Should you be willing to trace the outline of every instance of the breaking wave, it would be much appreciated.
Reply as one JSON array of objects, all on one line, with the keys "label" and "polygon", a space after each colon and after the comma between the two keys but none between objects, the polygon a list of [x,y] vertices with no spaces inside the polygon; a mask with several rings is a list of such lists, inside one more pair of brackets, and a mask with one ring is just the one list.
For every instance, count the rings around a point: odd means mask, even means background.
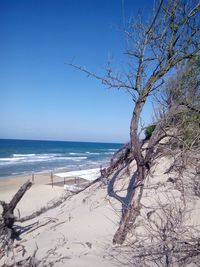
[{"label": "breaking wave", "polygon": [[84,156],[77,157],[79,156],[74,157],[64,156],[61,154],[14,154],[10,157],[2,158],[0,158],[0,166],[3,165],[9,165],[29,163],[39,162],[52,161],[77,161],[86,160],[87,158],[86,156],[82,157]]}]

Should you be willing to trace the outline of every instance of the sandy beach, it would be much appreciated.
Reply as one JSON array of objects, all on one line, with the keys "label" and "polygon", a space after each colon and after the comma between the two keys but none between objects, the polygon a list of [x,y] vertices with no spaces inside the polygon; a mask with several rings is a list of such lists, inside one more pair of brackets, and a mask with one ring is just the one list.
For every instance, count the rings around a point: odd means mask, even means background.
[{"label": "sandy beach", "polygon": [[[14,195],[20,187],[22,185],[28,180],[33,182],[31,189],[27,191],[23,198],[23,201],[20,202],[17,207],[24,216],[35,211],[40,208],[47,205],[51,201],[55,201],[67,192],[64,189],[64,184],[73,186],[75,183],[86,184],[87,182],[86,180],[81,178],[77,178],[77,171],[72,172],[67,172],[58,173],[62,177],[56,176],[57,172],[53,175],[49,172],[39,173],[35,173],[33,178],[32,174],[26,175],[22,175],[6,177],[0,179],[0,200],[4,201],[9,202]],[[92,170],[86,170],[85,172],[90,174]]]},{"label": "sandy beach", "polygon": [[[74,196],[55,209],[50,210],[36,218],[20,224],[23,228],[32,225],[39,226],[38,230],[24,233],[24,237],[28,242],[26,252],[31,254],[35,250],[35,246],[39,246],[38,256],[44,258],[46,254],[50,252],[48,263],[53,262],[53,266],[66,266],[65,263],[70,261],[70,266],[93,266],[97,264],[97,266],[105,266],[109,267],[114,266],[112,261],[106,259],[107,255],[106,249],[112,238],[113,233],[116,228],[115,217],[117,222],[116,213],[112,209],[107,198],[106,188],[102,188],[101,184],[96,184],[83,192]],[[49,173],[35,174],[35,182],[31,188],[26,192],[23,198],[17,206],[16,215],[19,216],[18,208],[22,217],[29,215],[43,206],[45,206],[50,202],[55,201],[67,194],[61,186],[52,186],[48,184],[50,179]],[[0,182],[0,200],[9,201],[21,184],[23,184],[27,179],[31,179],[31,176],[17,176],[15,177],[2,179]],[[53,251],[56,245],[56,253],[68,254],[62,257],[61,262],[56,263],[56,257]],[[0,266],[2,266],[4,259],[9,265],[10,257],[1,259]],[[23,257],[20,250],[17,250],[16,257]],[[40,224],[45,224],[48,222],[46,226],[40,228]],[[63,180],[58,178],[57,180]]]},{"label": "sandy beach", "polygon": [[[63,187],[58,186],[54,186],[48,185],[50,182],[50,173],[39,173],[35,175],[34,182],[30,190],[28,190],[24,196],[22,201],[20,201],[17,207],[20,211],[21,215],[25,216],[42,207],[42,206],[46,206],[49,201],[57,199],[61,197],[64,192]],[[28,180],[32,181],[31,180],[32,176],[31,174],[29,175],[21,175],[17,176],[7,177],[0,179],[0,200],[5,200],[3,201],[9,202],[14,195],[20,187],[22,185]],[[58,179],[55,178],[56,182]]]},{"label": "sandy beach", "polygon": [[[7,191],[12,189],[16,189],[22,184],[28,180],[32,181],[32,173],[25,175],[17,175],[5,177],[2,177],[0,180],[0,193],[4,192],[2,191]],[[47,184],[51,182],[51,173],[49,172],[46,172],[42,173],[35,173],[34,176],[34,184],[38,184],[43,185]]]}]

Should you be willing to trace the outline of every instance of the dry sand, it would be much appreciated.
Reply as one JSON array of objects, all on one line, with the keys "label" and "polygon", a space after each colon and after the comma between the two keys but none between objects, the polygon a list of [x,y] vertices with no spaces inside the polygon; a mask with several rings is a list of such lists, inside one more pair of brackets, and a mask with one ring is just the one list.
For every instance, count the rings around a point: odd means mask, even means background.
[{"label": "dry sand", "polygon": [[[33,184],[30,190],[27,191],[22,199],[17,206],[23,216],[26,216],[31,213],[39,209],[44,206],[46,206],[49,202],[53,202],[57,200],[63,196],[66,192],[64,189],[64,178],[59,177],[53,174],[53,185],[52,182],[52,176],[50,172],[42,173],[35,173],[33,178],[32,174],[26,175],[22,175],[6,177],[0,179],[0,200],[4,201],[9,202],[14,195],[20,187],[22,185],[28,180],[32,181],[33,180]],[[71,176],[65,179],[65,183],[72,186],[75,182],[81,185],[82,184],[84,185],[88,184],[86,180],[79,178],[71,177]]]},{"label": "dry sand", "polygon": [[[21,175],[5,177],[0,178],[0,194],[5,191],[9,191],[12,189],[16,190],[17,189],[25,182],[28,180],[32,181],[32,175],[30,174],[28,175]],[[51,173],[49,172],[46,172],[42,173],[35,173],[34,176],[34,184],[39,185],[43,185],[52,183],[51,182]],[[54,182],[61,181],[64,179],[54,176]]]},{"label": "dry sand", "polygon": [[[25,216],[42,207],[42,206],[46,206],[49,201],[59,199],[64,192],[63,187],[48,185],[50,182],[50,173],[39,173],[34,176],[34,182],[30,190],[27,191],[22,199],[17,206],[23,216]],[[14,176],[0,179],[0,200],[4,201],[9,202],[14,195],[23,183],[27,181],[32,179],[32,175],[20,175],[18,176]],[[54,178],[54,182],[63,180],[61,179]]]},{"label": "dry sand", "polygon": [[[96,184],[83,192],[70,198],[58,207],[45,213],[34,219],[18,225],[29,229],[21,235],[22,241],[16,241],[17,247],[15,250],[15,260],[19,260],[33,254],[37,246],[38,248],[37,255],[37,259],[42,261],[41,266],[86,266],[90,267],[97,266],[104,266],[108,267],[115,266],[112,261],[108,260],[107,256],[107,247],[110,246],[114,232],[117,226],[115,221],[118,221],[118,217],[110,205],[105,188],[100,187]],[[38,180],[26,193],[17,207],[20,211],[22,217],[31,213],[51,200],[57,198],[65,193],[62,187],[47,185],[43,184],[44,181],[48,182],[48,174],[38,176]],[[20,184],[27,180],[27,177],[20,176],[9,180],[2,180],[0,184],[0,199],[8,201],[16,191]],[[5,263],[13,262],[10,255],[0,260],[0,267]],[[19,244],[25,246],[26,252],[23,257],[23,251]],[[32,230],[38,227],[38,229]]]},{"label": "dry sand", "polygon": [[[39,216],[23,223],[18,223],[19,227],[24,231],[21,235],[21,241],[14,241],[14,250],[9,253],[8,257],[4,256],[0,261],[0,266],[13,262],[13,251],[16,261],[28,258],[36,252],[35,257],[40,267],[49,266],[62,267],[66,266],[75,267],[110,267],[117,266],[117,262],[111,256],[120,256],[115,254],[116,251],[112,244],[112,239],[118,225],[120,219],[121,205],[117,200],[108,196],[107,191],[107,186],[101,183],[96,183],[84,191],[69,198],[59,206],[46,212]],[[169,175],[164,173],[170,165],[170,160],[166,158],[162,158],[155,166],[154,175],[149,177],[146,182],[142,200],[142,204],[151,208],[155,208],[157,199],[165,201],[165,196],[169,193],[170,198],[173,194],[174,199],[181,200],[181,195],[179,191],[175,189],[173,183],[168,182]],[[21,216],[25,216],[40,206],[44,206],[49,201],[62,195],[64,191],[62,187],[46,185],[50,180],[50,174],[41,174],[35,177],[35,184],[25,195],[19,205]],[[8,200],[16,190],[28,177],[17,177],[14,179],[0,181],[0,199]],[[123,196],[126,192],[128,178],[128,174],[122,171],[118,177],[118,181],[116,182],[115,189],[120,190],[119,195]],[[199,214],[200,202],[196,197],[186,203],[193,209],[192,219],[194,223],[199,220]],[[149,210],[144,207],[141,210],[141,215],[137,218],[141,225],[145,223]],[[132,164],[131,173],[134,169],[134,164]],[[129,239],[133,238],[130,233]]]}]

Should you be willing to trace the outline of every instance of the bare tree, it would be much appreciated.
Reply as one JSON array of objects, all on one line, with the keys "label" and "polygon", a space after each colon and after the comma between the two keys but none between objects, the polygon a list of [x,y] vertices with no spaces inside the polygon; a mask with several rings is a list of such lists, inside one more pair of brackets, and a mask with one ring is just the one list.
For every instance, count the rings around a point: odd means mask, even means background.
[{"label": "bare tree", "polygon": [[104,77],[99,76],[82,67],[72,64],[70,65],[101,81],[102,83],[110,88],[124,89],[129,92],[133,100],[134,105],[132,117],[130,125],[130,151],[136,162],[137,168],[135,174],[135,178],[128,204],[123,206],[122,217],[118,229],[115,234],[113,239],[113,243],[122,244],[125,240],[128,232],[132,227],[140,211],[140,202],[142,195],[144,183],[153,162],[155,148],[159,141],[166,136],[166,132],[161,131],[163,130],[162,122],[158,123],[148,143],[145,153],[142,148],[142,143],[140,139],[139,129],[140,127],[139,122],[143,108],[147,100],[152,94],[156,94],[163,83],[163,80],[169,72],[173,70],[177,65],[195,56],[199,53],[200,49],[199,35],[200,31],[199,17],[200,1],[166,0],[161,0],[157,2],[151,21],[143,20],[129,23],[124,31],[127,39],[127,48],[126,52],[128,59],[127,72],[115,73],[109,63]]}]

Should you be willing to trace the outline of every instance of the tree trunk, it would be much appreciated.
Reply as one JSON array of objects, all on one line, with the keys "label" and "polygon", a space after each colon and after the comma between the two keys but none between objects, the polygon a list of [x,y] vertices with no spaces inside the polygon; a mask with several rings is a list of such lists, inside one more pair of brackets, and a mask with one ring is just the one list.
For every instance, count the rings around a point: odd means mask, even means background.
[{"label": "tree trunk", "polygon": [[130,231],[137,217],[140,213],[140,201],[142,196],[143,188],[143,182],[145,179],[147,173],[146,168],[145,166],[140,166],[137,171],[137,176],[135,181],[134,188],[133,188],[129,204],[127,208],[122,212],[122,216],[119,227],[115,234],[113,238],[113,243],[116,244],[123,244],[129,231]]},{"label": "tree trunk", "polygon": [[131,151],[133,155],[137,165],[137,169],[135,182],[133,186],[133,191],[132,189],[130,200],[128,204],[126,209],[122,211],[122,216],[119,227],[115,234],[113,238],[113,244],[122,244],[125,240],[128,233],[132,227],[136,219],[140,212],[140,201],[142,196],[143,188],[143,182],[145,179],[147,171],[141,149],[141,143],[139,138],[138,129],[139,119],[144,105],[147,98],[140,95],[138,100],[135,105],[131,121],[130,130]]},{"label": "tree trunk", "polygon": [[0,201],[0,203],[2,206],[3,207],[2,218],[3,219],[1,224],[0,225],[0,236],[9,234],[12,239],[15,235],[16,234],[13,228],[13,225],[15,221],[14,212],[14,210],[18,203],[21,199],[27,190],[31,187],[32,183],[29,181],[27,181],[27,182],[23,184],[14,196],[10,202],[11,203],[5,203],[4,201]]},{"label": "tree trunk", "polygon": [[143,160],[142,154],[141,151],[141,143],[139,137],[138,130],[139,126],[138,128],[139,121],[144,104],[145,104],[146,98],[143,99],[141,96],[136,103],[134,109],[132,116],[130,127],[130,136],[131,152],[132,152],[137,163],[142,162]]}]

